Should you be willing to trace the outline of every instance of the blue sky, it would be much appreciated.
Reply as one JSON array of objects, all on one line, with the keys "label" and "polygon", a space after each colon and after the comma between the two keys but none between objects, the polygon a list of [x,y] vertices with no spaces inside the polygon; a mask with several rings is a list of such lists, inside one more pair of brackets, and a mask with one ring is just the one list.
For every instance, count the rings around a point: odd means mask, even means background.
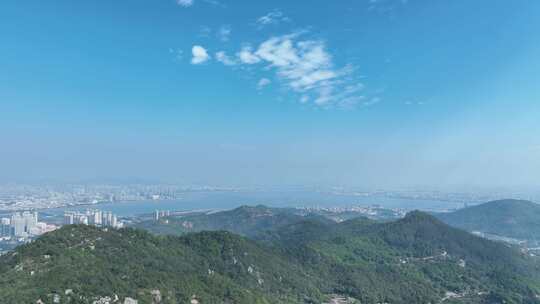
[{"label": "blue sky", "polygon": [[343,185],[377,187],[537,186],[540,178],[540,95],[538,87],[540,70],[540,1],[421,1],[417,0],[285,1],[166,0],[100,1],[7,1],[0,5],[0,87],[0,180],[68,180],[131,178],[192,183],[246,185]]}]

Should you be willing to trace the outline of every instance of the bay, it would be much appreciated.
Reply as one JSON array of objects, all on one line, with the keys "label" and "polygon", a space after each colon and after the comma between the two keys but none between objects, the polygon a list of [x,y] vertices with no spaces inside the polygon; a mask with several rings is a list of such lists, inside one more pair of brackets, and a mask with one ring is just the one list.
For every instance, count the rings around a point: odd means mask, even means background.
[{"label": "bay", "polygon": [[438,200],[393,198],[378,195],[362,196],[350,194],[341,194],[306,191],[212,191],[208,192],[188,192],[182,195],[181,199],[171,200],[148,200],[106,203],[65,207],[43,210],[41,211],[52,214],[59,214],[65,211],[82,211],[88,209],[99,209],[105,211],[110,211],[120,216],[132,216],[151,213],[157,210],[183,211],[198,210],[217,210],[232,209],[244,205],[265,205],[271,207],[318,207],[322,208],[378,205],[384,208],[396,208],[408,210],[441,211],[455,209],[461,207],[463,203]]}]

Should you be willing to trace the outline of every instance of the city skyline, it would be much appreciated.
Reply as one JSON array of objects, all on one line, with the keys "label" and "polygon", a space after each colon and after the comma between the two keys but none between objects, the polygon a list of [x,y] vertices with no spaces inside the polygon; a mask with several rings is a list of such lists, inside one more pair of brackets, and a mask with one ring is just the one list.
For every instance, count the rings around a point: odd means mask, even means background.
[{"label": "city skyline", "polygon": [[533,31],[540,26],[540,3],[533,1],[448,1],[388,0],[344,1],[328,7],[325,1],[316,1],[308,8],[305,3],[285,1],[250,3],[243,1],[144,1],[54,2],[7,0],[1,9],[3,43],[0,47],[0,168],[0,182],[26,181],[143,180],[188,184],[242,186],[267,185],[336,185],[378,188],[424,187],[441,188],[533,188],[539,186],[540,106],[537,84],[540,74],[540,39]]}]

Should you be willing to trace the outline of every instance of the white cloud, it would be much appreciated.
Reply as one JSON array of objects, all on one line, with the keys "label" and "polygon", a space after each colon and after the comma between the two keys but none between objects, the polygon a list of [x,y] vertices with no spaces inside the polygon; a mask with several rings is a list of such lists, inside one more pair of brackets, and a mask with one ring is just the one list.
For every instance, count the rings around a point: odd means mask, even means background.
[{"label": "white cloud", "polygon": [[346,93],[355,93],[360,91],[364,89],[365,87],[365,85],[361,83],[357,83],[355,84],[351,84],[344,87]]},{"label": "white cloud", "polygon": [[303,95],[301,101],[313,100],[314,104],[321,106],[327,106],[339,104],[344,100],[351,101],[350,97],[362,89],[361,84],[351,84],[347,79],[353,71],[348,67],[339,69],[334,67],[332,56],[327,52],[325,42],[316,40],[299,40],[299,33],[270,38],[262,43],[254,53],[248,52],[260,61],[268,63],[266,69],[274,69],[279,79],[290,89]]},{"label": "white cloud", "polygon": [[257,85],[257,88],[260,89],[261,89],[270,84],[271,84],[271,81],[267,78],[264,78],[260,79]]},{"label": "white cloud", "polygon": [[198,36],[201,37],[206,37],[204,38],[210,37],[211,33],[212,33],[212,29],[210,27],[206,26],[202,25],[204,26],[200,26],[198,33]]},{"label": "white cloud", "polygon": [[281,36],[272,38],[262,43],[256,53],[258,57],[263,59],[268,62],[274,67],[283,68],[297,64],[301,60],[298,56],[292,40],[287,36]]},{"label": "white cloud", "polygon": [[[236,54],[236,58],[231,58],[224,52],[216,52],[216,60],[226,65],[243,65],[258,66],[265,72],[274,71],[277,80],[286,88],[299,95],[299,102],[304,103],[310,102],[315,105],[323,107],[351,107],[357,104],[370,105],[377,103],[381,100],[377,98],[366,100],[365,96],[359,95],[365,86],[355,79],[353,66],[336,67],[332,55],[328,52],[325,42],[320,40],[301,40],[302,33],[294,33],[287,35],[272,37],[262,42],[256,49],[247,43]],[[259,80],[256,88],[260,89],[270,84],[270,79],[264,78]]]},{"label": "white cloud", "polygon": [[181,60],[183,59],[183,51],[179,49],[169,48],[169,53],[174,55],[176,60],[180,61]]},{"label": "white cloud", "polygon": [[[186,7],[186,8],[189,7],[193,6],[195,4],[195,0],[176,0],[176,2],[179,6]],[[211,5],[221,7],[226,7],[225,5],[220,2],[216,0],[202,0],[201,2]]]},{"label": "white cloud", "polygon": [[318,96],[315,100],[314,103],[319,106],[326,105],[332,101],[334,89],[333,86],[327,85],[325,85],[320,87],[317,91],[318,91]]},{"label": "white cloud", "polygon": [[242,63],[247,64],[253,64],[258,63],[262,60],[252,52],[252,48],[249,46],[244,46],[241,50],[241,51],[237,53],[237,56]]},{"label": "white cloud", "polygon": [[193,56],[191,62],[193,64],[200,64],[205,62],[209,60],[211,58],[210,57],[206,49],[201,46],[197,45],[194,45],[192,49],[192,54]]},{"label": "white cloud", "polygon": [[425,102],[421,101],[414,101],[408,100],[403,103],[406,105],[418,105],[420,106],[425,104]]},{"label": "white cloud", "polygon": [[225,25],[221,26],[217,33],[218,38],[222,41],[225,42],[229,41],[232,30],[230,26],[228,25]]},{"label": "white cloud", "polygon": [[363,105],[366,106],[371,106],[376,104],[380,102],[381,102],[381,98],[379,97],[374,97],[370,99],[369,100],[364,102]]},{"label": "white cloud", "polygon": [[289,18],[284,15],[282,11],[276,10],[274,10],[269,13],[257,19],[257,23],[259,27],[263,27],[267,25],[276,24],[278,24],[282,22],[289,22],[290,20]]},{"label": "white cloud", "polygon": [[236,65],[237,63],[223,51],[220,51],[215,54],[215,56],[217,61],[222,63],[225,65],[229,66]]},{"label": "white cloud", "polygon": [[176,1],[179,6],[185,7],[189,7],[193,5],[193,0],[178,0]]}]

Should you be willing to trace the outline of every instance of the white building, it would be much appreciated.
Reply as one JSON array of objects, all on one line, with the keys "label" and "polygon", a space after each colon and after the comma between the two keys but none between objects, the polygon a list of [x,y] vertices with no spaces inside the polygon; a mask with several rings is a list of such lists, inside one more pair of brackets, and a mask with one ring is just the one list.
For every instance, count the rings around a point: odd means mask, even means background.
[{"label": "white building", "polygon": [[65,214],[64,212],[64,224],[66,225],[70,225],[74,224],[74,213],[70,213],[66,212]]},{"label": "white building", "polygon": [[38,213],[36,212],[31,212],[33,213],[27,212],[23,213],[23,215],[25,222],[25,232],[28,233],[35,228],[38,222]]},{"label": "white building", "polygon": [[14,236],[19,237],[27,236],[26,235],[25,226],[26,222],[25,218],[20,213],[16,213],[12,215],[11,222],[11,228],[12,226]]},{"label": "white building", "polygon": [[88,210],[84,213],[77,212],[71,211],[66,211],[64,214],[64,224],[68,225],[73,224],[79,224],[99,226],[108,226],[118,228],[122,226],[122,223],[118,221],[117,216],[111,212],[96,210]]},{"label": "white building", "polygon": [[11,220],[8,218],[4,218],[0,219],[0,237],[5,236],[10,236],[11,234]]}]

